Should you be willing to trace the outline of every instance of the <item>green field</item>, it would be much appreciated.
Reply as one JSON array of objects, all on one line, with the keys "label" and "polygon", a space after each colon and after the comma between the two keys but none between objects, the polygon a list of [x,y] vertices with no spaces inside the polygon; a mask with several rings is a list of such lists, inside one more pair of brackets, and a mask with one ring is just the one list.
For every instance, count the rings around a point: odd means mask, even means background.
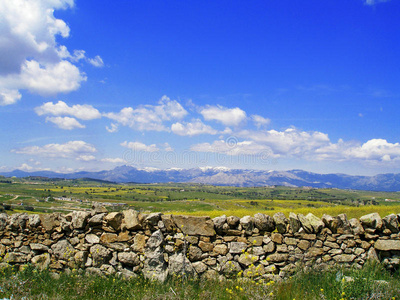
[{"label": "green field", "polygon": [[146,213],[153,212],[158,212],[178,214],[218,216],[223,215],[235,215],[241,217],[245,215],[253,215],[258,212],[272,215],[279,211],[287,214],[292,212],[305,214],[311,212],[318,216],[325,214],[336,215],[344,212],[350,217],[358,217],[371,212],[378,212],[383,216],[392,213],[400,213],[400,192],[377,192],[350,190],[278,187],[262,187],[250,188],[217,186],[194,184],[116,184],[108,182],[85,179],[74,180],[52,179],[31,177],[29,178],[1,178],[0,183],[0,203],[11,209],[8,213],[25,211],[31,213],[69,212],[74,210],[90,208],[93,201],[104,203],[110,211],[132,208]]}]

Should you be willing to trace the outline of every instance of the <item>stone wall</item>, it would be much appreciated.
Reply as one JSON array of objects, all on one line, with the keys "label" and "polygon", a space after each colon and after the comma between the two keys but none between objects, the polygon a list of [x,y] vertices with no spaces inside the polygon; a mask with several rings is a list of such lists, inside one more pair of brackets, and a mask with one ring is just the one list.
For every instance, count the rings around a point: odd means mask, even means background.
[{"label": "stone wall", "polygon": [[290,213],[288,219],[283,213],[277,213],[273,217],[259,213],[241,218],[230,216],[223,216],[212,219],[205,217],[192,217],[154,213],[146,215],[133,210],[108,213],[104,207],[94,206],[92,211],[78,211],[65,215],[56,213],[39,215],[16,214],[9,216],[0,213],[0,255],[2,259],[1,265],[8,264],[19,266],[30,263],[41,269],[48,268],[54,272],[84,269],[88,272],[99,274],[107,274],[118,273],[126,277],[134,277],[141,273],[146,277],[164,281],[168,276],[185,274],[189,276],[215,277],[243,276],[277,280],[289,274],[300,264],[308,266],[342,264],[360,267],[369,259],[382,261],[388,268],[394,269],[399,266],[400,250],[399,215],[389,215],[382,219],[377,213],[364,216],[359,219],[347,219],[345,214],[334,217],[324,215],[321,220],[312,214],[304,215]]}]

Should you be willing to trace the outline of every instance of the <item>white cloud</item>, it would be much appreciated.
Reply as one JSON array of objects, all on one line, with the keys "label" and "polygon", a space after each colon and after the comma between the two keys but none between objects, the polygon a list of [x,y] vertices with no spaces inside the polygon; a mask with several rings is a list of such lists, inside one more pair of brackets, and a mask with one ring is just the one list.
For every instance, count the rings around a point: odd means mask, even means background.
[{"label": "white cloud", "polygon": [[207,106],[199,111],[203,116],[205,120],[214,120],[219,122],[227,126],[237,126],[246,119],[246,112],[237,107],[235,108],[226,108],[222,106],[218,105],[219,106]]},{"label": "white cloud", "polygon": [[78,128],[85,128],[85,126],[80,123],[75,118],[67,117],[47,117],[46,120],[46,122],[51,122],[57,125],[59,128],[67,130],[70,130]]},{"label": "white cloud", "polygon": [[266,126],[270,124],[270,119],[262,117],[263,116],[257,115],[252,115],[251,117],[253,121],[257,128],[265,127]]},{"label": "white cloud", "polygon": [[128,148],[135,151],[154,152],[156,152],[160,150],[155,144],[147,145],[143,143],[139,142],[131,142],[123,141],[125,142],[121,143],[121,146]]},{"label": "white cloud", "polygon": [[202,134],[209,134],[213,135],[218,133],[219,132],[211,127],[211,126],[204,124],[201,120],[197,119],[192,122],[187,123],[185,122],[182,123],[178,122],[171,125],[171,128],[172,132],[178,135],[185,136],[192,136]]},{"label": "white cloud", "polygon": [[106,130],[111,133],[117,132],[118,130],[118,124],[114,123],[112,123],[109,128],[109,126],[106,126]]},{"label": "white cloud", "polygon": [[[71,30],[64,21],[54,16],[54,11],[67,9],[74,6],[74,0],[1,0],[0,5],[0,90],[0,105],[8,105],[16,103],[21,97],[19,90],[24,89],[42,95],[47,95],[61,93],[67,93],[78,89],[82,82],[86,81],[86,75],[77,68],[73,63],[83,59],[90,63],[100,65],[103,60],[98,56],[91,60],[86,58],[84,50],[74,50],[72,56],[65,46],[58,43],[58,37],[68,38]],[[6,90],[14,92],[9,92],[4,96]]]},{"label": "white cloud", "polygon": [[193,145],[191,148],[192,151],[200,152],[204,152],[219,153],[229,155],[254,155],[267,153],[271,156],[278,156],[273,154],[271,150],[268,146],[259,144],[252,141],[246,141],[231,143],[227,140],[228,141],[222,140],[218,140],[211,143],[204,143]]},{"label": "white cloud", "polygon": [[122,163],[126,163],[126,160],[119,158],[105,158],[100,160],[103,162],[106,162],[115,164]]},{"label": "white cloud", "polygon": [[106,113],[104,116],[115,121],[124,126],[128,126],[134,130],[145,131],[168,131],[168,128],[163,123],[163,122],[182,118],[189,113],[184,109],[180,103],[175,100],[171,100],[167,96],[163,96],[157,105],[144,105],[136,108],[128,107],[124,108],[118,113]]},{"label": "white cloud", "polygon": [[369,5],[371,6],[379,3],[391,1],[389,0],[365,0],[364,3],[365,5]]},{"label": "white cloud", "polygon": [[104,63],[102,59],[98,54],[97,56],[94,57],[96,58],[90,59],[89,57],[88,61],[90,64],[96,67],[103,67],[104,65]]},{"label": "white cloud", "polygon": [[164,143],[163,146],[165,151],[170,152],[174,151],[174,150],[170,145],[168,142]]},{"label": "white cloud", "polygon": [[1,89],[0,87],[0,106],[10,105],[16,103],[17,101],[21,99],[21,95],[17,90]]},{"label": "white cloud", "polygon": [[18,149],[11,150],[12,153],[31,155],[38,156],[42,156],[50,158],[64,158],[81,159],[88,155],[91,155],[97,151],[94,146],[83,141],[72,141],[62,144],[49,144],[42,146],[30,146]]},{"label": "white cloud", "polygon": [[93,161],[96,160],[95,156],[91,155],[81,155],[75,158],[77,159],[75,160],[87,162],[89,161]]},{"label": "white cloud", "polygon": [[396,160],[400,160],[400,143],[390,143],[386,141],[388,140],[382,139],[372,139],[359,146],[349,148],[343,151],[343,155],[347,158],[353,158],[358,159],[387,161]]},{"label": "white cloud", "polygon": [[100,118],[101,116],[100,112],[91,105],[79,105],[68,106],[64,101],[59,101],[55,104],[52,102],[47,102],[40,106],[35,108],[35,111],[39,116],[46,115],[63,116],[68,115],[83,120],[90,120]]}]

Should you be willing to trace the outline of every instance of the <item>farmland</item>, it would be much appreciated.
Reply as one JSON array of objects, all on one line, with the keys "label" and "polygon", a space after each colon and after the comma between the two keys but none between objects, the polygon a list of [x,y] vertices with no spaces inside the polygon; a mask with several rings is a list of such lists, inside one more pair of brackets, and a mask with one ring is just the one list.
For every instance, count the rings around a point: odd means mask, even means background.
[{"label": "farmland", "polygon": [[178,214],[218,216],[223,214],[242,216],[262,212],[270,215],[280,211],[286,213],[292,212],[303,213],[311,212],[320,216],[325,213],[335,215],[342,213],[347,213],[349,217],[357,217],[375,210],[383,215],[400,212],[400,192],[375,192],[351,190],[303,188],[295,188],[279,186],[271,187],[246,188],[192,184],[118,184],[88,179],[70,180],[28,177],[30,178],[0,178],[0,203],[15,212],[25,211],[31,213],[68,212],[80,209],[89,209],[94,201],[103,203],[111,211],[125,209],[129,207],[146,213],[151,212],[158,212]]}]

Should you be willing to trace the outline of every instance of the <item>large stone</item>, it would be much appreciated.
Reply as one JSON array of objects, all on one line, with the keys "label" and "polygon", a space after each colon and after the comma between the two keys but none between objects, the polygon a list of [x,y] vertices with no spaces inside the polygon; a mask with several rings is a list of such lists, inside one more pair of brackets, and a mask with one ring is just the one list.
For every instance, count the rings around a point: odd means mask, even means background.
[{"label": "large stone", "polygon": [[305,257],[310,258],[319,256],[323,254],[324,254],[324,252],[322,248],[312,247],[310,248],[309,248],[305,254]]},{"label": "large stone", "polygon": [[73,212],[72,213],[72,224],[75,229],[82,229],[86,226],[87,222],[87,221],[91,215],[90,212],[82,211],[75,211]]},{"label": "large stone", "polygon": [[9,223],[12,230],[21,230],[25,229],[27,223],[29,219],[28,215],[25,213],[15,213],[17,214],[12,214],[9,219]]},{"label": "large stone", "polygon": [[234,254],[236,254],[244,252],[247,248],[247,244],[242,242],[231,242],[230,246],[229,253]]},{"label": "large stone", "polygon": [[153,251],[149,251],[148,252],[146,248],[144,266],[142,270],[144,277],[153,280],[157,280],[163,283],[167,279],[168,273],[168,269],[164,259],[164,255],[160,246]]},{"label": "large stone", "polygon": [[196,261],[201,260],[203,252],[197,246],[191,245],[189,247],[188,253],[188,257],[190,261]]},{"label": "large stone", "polygon": [[309,220],[302,214],[298,214],[297,216],[303,228],[306,233],[313,233],[313,228]]},{"label": "large stone", "polygon": [[324,226],[324,224],[321,219],[317,217],[311,213],[308,213],[306,216],[306,218],[309,222],[312,228],[314,233],[318,233],[321,231]]},{"label": "large stone", "polygon": [[255,255],[246,253],[242,253],[239,257],[238,262],[243,265],[248,266],[255,263],[259,260],[259,257]]},{"label": "large stone", "polygon": [[118,254],[118,260],[122,263],[129,266],[134,266],[139,265],[140,261],[138,256],[136,253],[132,252],[121,252],[119,253]]},{"label": "large stone", "polygon": [[398,233],[399,231],[399,221],[398,223],[397,215],[393,214],[391,214],[383,218],[383,222],[386,228],[390,230],[393,233]]},{"label": "large stone", "polygon": [[116,234],[105,232],[101,235],[100,239],[100,243],[105,244],[113,243],[117,241],[118,239],[118,235]]},{"label": "large stone", "polygon": [[360,220],[364,228],[366,228],[365,227],[379,230],[382,228],[383,224],[382,220],[379,214],[377,213],[373,213],[360,217]]},{"label": "large stone", "polygon": [[15,252],[10,252],[6,254],[4,258],[4,262],[9,263],[26,263],[27,261],[28,256],[26,254]]},{"label": "large stone", "polygon": [[253,230],[254,226],[254,219],[250,216],[245,216],[240,219],[240,224],[245,231],[251,232]]},{"label": "large stone", "polygon": [[53,253],[56,257],[57,258],[62,260],[66,260],[74,255],[76,251],[72,245],[66,240],[64,239],[65,240],[61,240],[51,246]]},{"label": "large stone", "polygon": [[224,244],[219,244],[217,245],[213,248],[213,252],[220,255],[226,255],[228,252],[228,247]]},{"label": "large stone", "polygon": [[102,225],[104,217],[106,216],[106,213],[100,213],[102,214],[97,214],[90,218],[88,222],[90,226],[95,226]]},{"label": "large stone", "polygon": [[145,251],[146,240],[146,236],[141,234],[136,234],[134,238],[134,242],[132,246],[131,246],[133,250],[137,252],[142,253]]},{"label": "large stone", "polygon": [[293,233],[295,233],[299,231],[301,227],[301,223],[298,218],[297,215],[291,212],[289,214],[289,221],[290,227]]},{"label": "large stone", "polygon": [[279,212],[273,215],[273,219],[275,223],[277,231],[282,234],[286,233],[286,228],[288,223],[288,219],[286,217],[282,212]]},{"label": "large stone", "polygon": [[275,230],[275,225],[274,220],[271,216],[260,213],[256,213],[254,216],[254,223],[256,227],[257,228],[261,231],[272,232]]},{"label": "large stone", "polygon": [[31,249],[31,250],[38,251],[47,252],[49,250],[48,246],[42,244],[36,243],[30,243],[29,245]]},{"label": "large stone", "polygon": [[351,226],[349,222],[346,214],[340,214],[337,216],[338,224],[338,229],[341,229],[337,232],[342,234],[345,233],[350,233],[351,231]]},{"label": "large stone", "polygon": [[93,234],[88,234],[85,236],[85,240],[90,244],[96,244],[100,242],[100,238],[97,235]]},{"label": "large stone", "polygon": [[238,262],[234,261],[227,261],[223,266],[222,264],[221,272],[227,276],[233,275],[237,275],[242,269]]},{"label": "large stone", "polygon": [[274,262],[280,262],[287,261],[289,257],[289,254],[285,253],[275,253],[268,256],[267,257],[267,261]]},{"label": "large stone", "polygon": [[60,214],[58,213],[53,213],[49,214],[40,214],[40,217],[41,223],[44,229],[48,232],[50,232],[54,230],[54,228],[60,225],[60,221],[59,218]]},{"label": "large stone", "polygon": [[88,256],[88,252],[86,251],[79,251],[75,253],[74,258],[76,264],[80,267],[84,267],[85,264],[87,260]]},{"label": "large stone", "polygon": [[204,263],[199,261],[200,262],[196,262],[192,263],[193,268],[194,268],[197,273],[197,274],[201,274],[205,272],[206,271],[208,267]]},{"label": "large stone", "polygon": [[232,228],[236,228],[239,224],[240,222],[240,218],[236,216],[230,216],[228,217],[227,218],[227,224]]},{"label": "large stone", "polygon": [[226,215],[222,215],[224,216],[217,217],[212,219],[215,228],[218,233],[222,233],[224,224],[226,223],[227,219]]},{"label": "large stone", "polygon": [[163,242],[163,240],[164,238],[162,233],[161,230],[158,230],[154,232],[148,240],[146,246],[146,248],[151,249],[149,250],[154,250],[160,246]]},{"label": "large stone", "polygon": [[148,215],[145,219],[146,223],[150,224],[152,226],[156,226],[161,219],[162,213],[152,213]]},{"label": "large stone", "polygon": [[173,219],[171,214],[167,215],[163,215],[162,214],[161,219],[164,225],[166,230],[169,232],[173,231],[177,228],[175,223]]},{"label": "large stone", "polygon": [[50,264],[51,260],[50,255],[49,253],[43,253],[45,254],[38,255],[33,257],[31,261],[34,266],[40,270],[43,270],[48,268]]},{"label": "large stone", "polygon": [[355,255],[351,254],[341,254],[333,257],[334,260],[339,263],[349,263],[353,261],[356,257]]},{"label": "large stone", "polygon": [[28,219],[28,224],[31,228],[35,228],[40,225],[40,216],[37,214],[33,214],[28,216],[29,220]]},{"label": "large stone", "polygon": [[386,240],[378,239],[374,245],[374,247],[375,249],[381,251],[400,251],[400,240]]},{"label": "large stone", "polygon": [[361,223],[358,219],[354,218],[353,218],[349,220],[349,223],[352,231],[354,235],[360,235],[365,233],[364,228],[363,228]]},{"label": "large stone", "polygon": [[104,219],[107,223],[107,225],[112,227],[113,229],[117,231],[120,230],[122,221],[123,219],[123,214],[119,212],[112,212],[107,215],[106,215]]},{"label": "large stone", "polygon": [[209,217],[201,217],[183,216],[173,215],[172,217],[176,225],[184,234],[189,235],[212,236],[216,235],[214,228],[214,224]]},{"label": "large stone", "polygon": [[110,250],[103,246],[99,244],[96,244],[91,247],[90,248],[90,254],[93,260],[93,264],[95,267],[99,267],[104,264],[108,263],[108,262],[111,258],[112,254]]},{"label": "large stone", "polygon": [[168,261],[169,267],[168,267],[170,276],[171,275],[184,275],[193,276],[194,272],[195,272],[193,267],[190,261],[181,253],[177,254],[175,254],[169,257]]},{"label": "large stone", "polygon": [[99,214],[106,213],[108,212],[105,206],[100,203],[96,202],[94,204],[93,202],[92,209],[92,215],[94,215]]},{"label": "large stone", "polygon": [[0,213],[0,230],[4,230],[6,228],[8,217],[6,213]]},{"label": "large stone", "polygon": [[327,228],[331,230],[334,233],[336,233],[339,225],[338,219],[333,217],[329,215],[324,214],[321,219]]}]

